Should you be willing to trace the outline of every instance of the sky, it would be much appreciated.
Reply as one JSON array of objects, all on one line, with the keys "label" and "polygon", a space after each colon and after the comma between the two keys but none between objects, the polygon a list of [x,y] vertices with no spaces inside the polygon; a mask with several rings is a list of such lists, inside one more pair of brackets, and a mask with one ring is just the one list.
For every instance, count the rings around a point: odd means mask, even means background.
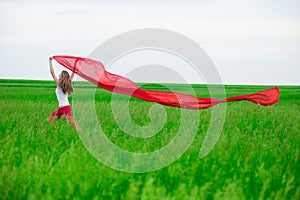
[{"label": "sky", "polygon": [[[0,68],[0,78],[50,80],[51,76],[49,72],[48,57],[55,55],[71,55],[87,57],[100,45],[112,37],[128,31],[144,28],[157,28],[171,30],[184,35],[194,41],[201,46],[214,63],[224,84],[245,84],[300,85],[300,0],[189,0],[185,1],[167,0],[162,1],[158,0],[112,0],[108,1],[96,0],[63,0],[59,1],[49,0],[0,0],[0,7]],[[133,61],[140,57],[139,53],[130,55],[115,63],[109,70],[114,73],[120,74],[139,82],[156,82],[173,81],[167,77],[172,73],[162,68],[142,66],[133,69],[132,65],[138,65]],[[173,66],[176,72],[185,64],[173,58],[165,55],[165,59],[174,59],[173,62],[161,61]],[[187,70],[186,78],[190,82],[202,82],[196,78]],[[62,67],[55,63],[55,68],[58,74]],[[156,57],[155,52],[150,53],[147,59]],[[161,71],[160,76],[154,75]],[[164,59],[163,53],[159,59]],[[138,70],[134,74],[132,70]]]}]

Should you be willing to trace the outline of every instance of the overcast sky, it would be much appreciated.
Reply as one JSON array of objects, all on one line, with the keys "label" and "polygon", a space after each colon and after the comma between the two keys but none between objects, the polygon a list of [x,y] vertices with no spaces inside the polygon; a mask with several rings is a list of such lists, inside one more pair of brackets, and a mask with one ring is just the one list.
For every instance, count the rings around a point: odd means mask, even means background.
[{"label": "overcast sky", "polygon": [[[33,79],[50,79],[48,64],[48,57],[57,54],[73,55],[86,57],[99,45],[113,36],[135,29],[144,28],[160,28],[175,31],[184,35],[198,43],[206,52],[215,64],[224,83],[241,84],[292,84],[300,85],[300,0],[190,0],[185,1],[159,0],[111,0],[107,1],[97,0],[72,0],[58,1],[45,0],[41,1],[25,0],[0,0],[0,55],[1,65],[0,78]],[[139,70],[140,78],[133,81],[149,81],[151,72],[144,67]],[[123,68],[130,68],[128,60],[123,63],[117,62],[121,65],[118,72],[118,67],[114,67],[113,72],[122,75],[131,74],[120,69]],[[146,76],[142,75],[144,68]],[[55,64],[57,70],[61,69]],[[160,81],[158,78],[152,81]]]}]

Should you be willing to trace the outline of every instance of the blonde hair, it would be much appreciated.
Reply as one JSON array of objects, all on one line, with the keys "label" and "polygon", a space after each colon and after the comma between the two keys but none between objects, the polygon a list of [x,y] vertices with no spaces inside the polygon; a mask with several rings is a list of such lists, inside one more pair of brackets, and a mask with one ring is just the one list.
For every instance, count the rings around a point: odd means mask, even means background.
[{"label": "blonde hair", "polygon": [[72,81],[71,81],[69,73],[67,71],[63,70],[60,75],[59,80],[58,86],[61,88],[64,94],[70,94],[74,92],[74,90],[72,86]]}]

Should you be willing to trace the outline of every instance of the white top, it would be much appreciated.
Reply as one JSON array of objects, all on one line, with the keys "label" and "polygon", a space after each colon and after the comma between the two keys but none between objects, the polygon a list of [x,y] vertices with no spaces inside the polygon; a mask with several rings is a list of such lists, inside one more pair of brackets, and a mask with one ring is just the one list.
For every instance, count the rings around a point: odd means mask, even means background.
[{"label": "white top", "polygon": [[61,107],[65,106],[70,105],[69,102],[68,98],[68,94],[64,94],[62,89],[60,88],[56,88],[56,90],[55,90],[57,98],[59,103],[59,107]]}]

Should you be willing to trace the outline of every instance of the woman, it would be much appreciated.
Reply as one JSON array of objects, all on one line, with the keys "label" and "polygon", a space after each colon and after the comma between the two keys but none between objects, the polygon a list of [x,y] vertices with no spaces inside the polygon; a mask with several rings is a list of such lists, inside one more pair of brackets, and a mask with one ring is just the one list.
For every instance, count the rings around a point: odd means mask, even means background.
[{"label": "woman", "polygon": [[59,105],[59,108],[53,112],[52,113],[47,119],[55,128],[55,125],[54,120],[62,117],[67,120],[70,124],[75,126],[76,130],[80,130],[77,122],[73,117],[71,113],[71,107],[69,103],[68,96],[69,94],[73,93],[72,80],[74,76],[74,72],[73,71],[71,77],[68,72],[64,70],[60,73],[59,78],[56,76],[53,68],[52,61],[52,57],[49,58],[50,72],[57,86],[56,90],[55,90]]}]

